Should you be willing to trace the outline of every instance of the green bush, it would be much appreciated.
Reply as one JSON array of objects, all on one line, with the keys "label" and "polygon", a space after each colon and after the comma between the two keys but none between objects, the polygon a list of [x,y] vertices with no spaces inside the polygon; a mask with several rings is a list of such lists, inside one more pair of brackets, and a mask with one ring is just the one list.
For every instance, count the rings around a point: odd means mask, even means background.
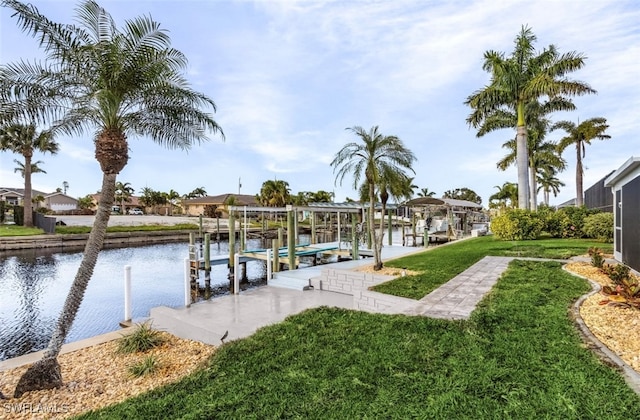
[{"label": "green bush", "polygon": [[546,214],[542,219],[544,223],[543,231],[547,232],[550,235],[555,238],[563,238],[566,230],[567,230],[570,224],[570,220],[567,215],[563,212],[554,211]]},{"label": "green bush", "polygon": [[584,220],[583,231],[586,236],[604,242],[612,243],[614,234],[614,226],[613,213],[606,213],[598,213],[587,216]]},{"label": "green bush", "polygon": [[14,207],[13,205],[14,220],[14,224],[19,226],[23,226],[24,224],[24,207],[22,206],[15,205]]},{"label": "green bush", "polygon": [[563,214],[568,218],[568,224],[564,228],[562,237],[569,238],[581,238],[585,237],[584,230],[583,232],[584,221],[587,216],[597,213],[599,210],[590,210],[583,206],[578,207],[565,207],[559,210],[558,213]]},{"label": "green bush", "polygon": [[491,229],[497,239],[504,240],[532,240],[538,238],[544,226],[543,222],[536,213],[528,210],[518,209],[514,209],[492,219],[491,225]]}]

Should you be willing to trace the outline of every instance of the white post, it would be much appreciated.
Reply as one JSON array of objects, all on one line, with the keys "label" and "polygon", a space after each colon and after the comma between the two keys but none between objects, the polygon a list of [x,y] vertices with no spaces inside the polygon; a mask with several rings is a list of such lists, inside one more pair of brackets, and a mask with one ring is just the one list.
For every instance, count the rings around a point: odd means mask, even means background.
[{"label": "white post", "polygon": [[131,301],[131,266],[127,264],[124,268],[124,321],[127,322],[131,321],[132,317],[131,312],[132,314]]},{"label": "white post", "polygon": [[189,258],[185,258],[184,261],[185,268],[184,275],[184,303],[186,307],[190,307],[191,303],[191,295],[190,262]]},{"label": "white post", "polygon": [[340,213],[338,210],[337,215],[337,236],[338,248],[341,249],[341,230],[340,217]]},{"label": "white post", "polygon": [[267,262],[267,284],[268,284],[272,277],[272,252],[271,248],[266,250]]},{"label": "white post", "polygon": [[247,206],[244,206],[244,221],[243,228],[244,240],[243,242],[244,246],[244,250],[242,251],[246,251],[247,247]]},{"label": "white post", "polygon": [[235,267],[234,276],[234,294],[239,294],[239,288],[240,268],[239,266],[240,262],[240,254],[235,252],[234,257],[234,269]]}]

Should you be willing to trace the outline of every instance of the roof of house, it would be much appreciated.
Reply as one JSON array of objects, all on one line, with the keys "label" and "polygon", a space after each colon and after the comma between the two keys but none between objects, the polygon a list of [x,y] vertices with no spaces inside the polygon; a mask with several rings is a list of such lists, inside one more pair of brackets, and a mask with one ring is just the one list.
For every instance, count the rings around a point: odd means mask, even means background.
[{"label": "roof of house", "polygon": [[[10,193],[14,193],[21,196],[24,196],[24,188],[1,187],[0,187],[0,194],[5,195],[3,194]],[[32,190],[32,197],[40,195],[45,196],[49,195],[48,194],[48,193],[43,192],[33,189]]]},{"label": "roof of house", "polygon": [[625,162],[621,167],[612,174],[606,178],[605,183],[605,187],[612,187],[625,177],[630,174],[636,171],[640,168],[640,157],[633,157],[633,156]]},{"label": "roof of house", "polygon": [[192,199],[183,200],[183,204],[188,205],[220,205],[225,204],[230,197],[234,197],[235,201],[234,205],[239,206],[247,205],[250,206],[254,206],[258,205],[255,195],[251,195],[235,194],[228,193],[215,196],[210,196],[200,197]]}]

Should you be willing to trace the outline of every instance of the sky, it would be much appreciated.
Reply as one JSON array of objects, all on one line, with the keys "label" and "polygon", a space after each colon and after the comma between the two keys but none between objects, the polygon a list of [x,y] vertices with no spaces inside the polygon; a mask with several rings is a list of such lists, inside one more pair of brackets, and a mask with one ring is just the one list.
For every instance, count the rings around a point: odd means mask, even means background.
[{"label": "sky", "polygon": [[[193,88],[212,98],[218,107],[214,117],[225,133],[225,140],[213,133],[209,141],[186,151],[164,149],[149,138],[129,137],[130,161],[117,178],[139,193],[142,188],[186,194],[202,186],[210,196],[227,193],[258,194],[264,181],[274,179],[287,181],[292,193],[323,190],[335,193],[336,202],[358,197],[351,177],[337,183],[331,160],[346,143],[359,140],[348,128],[378,126],[381,134],[398,136],[416,156],[414,184],[440,195],[449,190],[468,187],[482,197],[483,206],[504,182],[518,182],[515,167],[500,172],[495,165],[508,152],[500,146],[515,135],[515,130],[500,130],[479,138],[465,120],[472,111],[465,103],[466,98],[489,83],[489,74],[482,69],[484,51],[513,52],[514,40],[524,24],[537,36],[536,49],[540,51],[553,43],[561,53],[575,51],[586,56],[585,66],[568,77],[588,83],[598,94],[573,98],[576,111],[552,114],[552,120],[583,121],[597,116],[608,119],[610,140],[595,140],[586,148],[584,184],[586,189],[639,153],[638,120],[640,113],[640,2],[619,0],[503,1],[488,0],[304,1],[157,0],[153,1],[102,0],[98,3],[111,13],[119,27],[136,16],[149,15],[168,31],[174,47],[183,52],[190,62],[185,74]],[[51,193],[68,181],[67,194],[77,198],[97,192],[101,185],[101,171],[95,159],[91,131],[82,137],[57,138],[61,148],[57,156],[35,154],[46,174],[33,174],[33,189]],[[43,57],[35,40],[22,32],[8,9],[0,9],[0,64]],[[73,23],[77,2],[34,0],[32,4],[53,21]],[[550,204],[559,204],[575,197],[576,152],[574,148],[564,151],[568,169],[557,176],[565,185]],[[22,157],[6,152],[0,153],[0,186],[22,187],[24,183],[13,161]],[[565,134],[560,130],[549,133],[547,140],[558,140]]]}]

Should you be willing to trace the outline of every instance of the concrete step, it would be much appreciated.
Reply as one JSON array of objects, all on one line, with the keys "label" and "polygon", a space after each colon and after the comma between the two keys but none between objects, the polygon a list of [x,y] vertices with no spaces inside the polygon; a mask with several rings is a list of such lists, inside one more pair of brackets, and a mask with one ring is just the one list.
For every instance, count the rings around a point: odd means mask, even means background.
[{"label": "concrete step", "polygon": [[268,285],[274,287],[291,289],[298,290],[303,290],[305,286],[309,286],[309,280],[304,278],[287,276],[282,273],[274,273],[274,278],[268,281]]}]

